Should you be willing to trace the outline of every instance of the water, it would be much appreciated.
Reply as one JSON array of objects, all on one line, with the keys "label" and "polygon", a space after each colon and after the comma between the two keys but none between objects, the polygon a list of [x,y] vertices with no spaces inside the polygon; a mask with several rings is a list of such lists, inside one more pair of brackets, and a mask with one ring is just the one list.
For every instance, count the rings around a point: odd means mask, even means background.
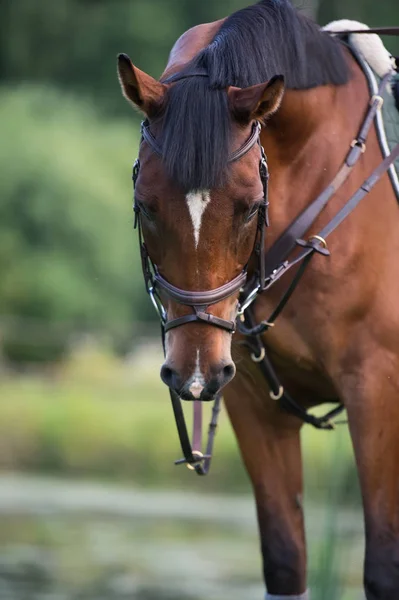
[{"label": "water", "polygon": [[[264,597],[253,497],[200,496],[182,492],[150,491],[81,483],[9,476],[0,478],[0,599],[5,600],[223,600],[260,600]],[[362,521],[360,512],[339,510],[339,519],[334,525],[340,540],[338,555],[345,578],[345,592],[339,600],[358,600],[360,596],[362,540]],[[325,548],[325,524],[328,516],[324,507],[308,507],[307,516],[311,564],[317,570]]]}]

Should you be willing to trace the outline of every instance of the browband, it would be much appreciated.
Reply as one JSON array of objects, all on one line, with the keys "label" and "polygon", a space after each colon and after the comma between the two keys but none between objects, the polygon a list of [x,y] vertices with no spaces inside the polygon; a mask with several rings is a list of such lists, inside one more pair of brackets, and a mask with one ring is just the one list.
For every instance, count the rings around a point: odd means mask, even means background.
[{"label": "browband", "polygon": [[[228,157],[228,162],[231,163],[235,162],[241,158],[252,149],[259,139],[261,128],[261,124],[258,122],[254,122],[252,128],[251,135],[243,145]],[[163,156],[163,149],[151,132],[149,120],[147,119],[142,122],[141,129],[142,138],[146,141],[157,155],[161,157]]]}]

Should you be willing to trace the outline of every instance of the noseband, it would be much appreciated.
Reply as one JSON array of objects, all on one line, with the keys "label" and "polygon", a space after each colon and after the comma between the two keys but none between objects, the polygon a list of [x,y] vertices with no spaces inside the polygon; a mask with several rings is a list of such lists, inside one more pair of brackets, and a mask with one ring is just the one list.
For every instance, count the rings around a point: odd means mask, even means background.
[{"label": "noseband", "polygon": [[[168,282],[159,272],[157,266],[151,261],[143,236],[139,203],[135,200],[134,206],[135,216],[135,228],[138,228],[140,248],[143,272],[147,291],[160,318],[165,333],[188,323],[197,322],[205,323],[222,329],[232,334],[236,327],[235,320],[224,320],[206,311],[209,307],[229,298],[241,291],[240,300],[237,304],[237,314],[242,314],[246,307],[249,297],[243,292],[247,277],[248,262],[237,277],[220,287],[211,290],[201,291],[190,291],[181,289]],[[261,154],[259,169],[264,195],[258,211],[258,226],[253,250],[250,259],[255,253],[258,263],[257,278],[260,284],[264,279],[265,268],[264,245],[265,227],[268,223],[268,182],[269,176],[266,156],[260,141],[261,126],[259,122],[254,122],[250,136],[242,146],[231,154],[228,159],[229,164],[236,162],[244,156],[258,143]],[[168,321],[167,312],[162,302],[161,293],[179,304],[193,309],[193,313]],[[141,125],[142,141],[146,142],[156,154],[163,157],[163,150],[151,132],[149,123],[147,119]],[[137,158],[133,168],[133,183],[135,188],[140,169],[140,162]]]}]

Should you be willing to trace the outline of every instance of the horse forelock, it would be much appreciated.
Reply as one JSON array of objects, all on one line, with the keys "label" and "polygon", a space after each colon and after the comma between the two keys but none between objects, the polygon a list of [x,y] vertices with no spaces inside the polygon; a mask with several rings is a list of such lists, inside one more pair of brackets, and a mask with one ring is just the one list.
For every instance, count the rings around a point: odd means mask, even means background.
[{"label": "horse forelock", "polygon": [[[232,124],[229,112],[226,89],[230,86],[245,87],[265,82],[277,75],[284,75],[288,89],[308,89],[327,84],[339,85],[347,83],[350,75],[344,51],[341,44],[322,30],[312,21],[297,11],[288,0],[261,0],[258,4],[242,9],[227,18],[210,44],[203,49],[181,70],[181,75],[193,75],[177,81],[170,86],[162,117],[162,129],[164,164],[169,177],[187,191],[216,188],[222,185],[227,173]],[[207,73],[207,77],[195,75],[199,72]]]},{"label": "horse forelock", "polygon": [[191,77],[178,82],[171,86],[166,101],[166,107],[162,119],[162,137],[163,159],[168,176],[186,192],[216,188],[222,185],[227,166],[231,125],[226,91],[222,89],[210,89],[208,77]]}]

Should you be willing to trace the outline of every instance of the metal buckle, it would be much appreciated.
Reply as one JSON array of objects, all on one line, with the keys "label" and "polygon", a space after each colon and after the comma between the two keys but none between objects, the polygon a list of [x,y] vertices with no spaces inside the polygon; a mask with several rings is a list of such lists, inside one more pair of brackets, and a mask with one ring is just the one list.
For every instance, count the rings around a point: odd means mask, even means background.
[{"label": "metal buckle", "polygon": [[269,392],[269,395],[272,400],[277,401],[281,399],[283,397],[284,393],[284,388],[281,386],[280,385],[278,393],[276,394],[272,391]]},{"label": "metal buckle", "polygon": [[207,454],[205,455],[201,452],[193,449],[192,454],[193,456],[198,458],[197,459],[196,461],[192,463],[188,463],[186,458],[182,458],[175,461],[174,464],[177,466],[184,464],[185,464],[188,469],[191,470],[195,470],[195,467],[205,460],[211,459],[213,455]]},{"label": "metal buckle", "polygon": [[150,297],[151,301],[159,316],[162,322],[162,323],[166,323],[167,319],[167,314],[165,309],[158,297],[153,287],[152,286],[148,288],[148,293]]},{"label": "metal buckle", "polygon": [[264,347],[263,346],[258,357],[255,353],[251,353],[251,360],[256,363],[259,363],[263,361],[266,355],[266,351]]},{"label": "metal buckle", "polygon": [[257,285],[250,293],[245,301],[239,308],[237,312],[237,314],[239,317],[243,316],[248,307],[255,301],[260,290],[260,285]]},{"label": "metal buckle", "polygon": [[132,179],[134,186],[135,187],[139,172],[140,168],[140,161],[138,157],[135,162],[134,162],[132,174]]},{"label": "metal buckle", "polygon": [[289,261],[286,261],[283,263],[275,269],[273,271],[266,279],[266,281],[264,287],[262,288],[262,292],[268,290],[274,283],[274,282],[280,278],[290,265]]},{"label": "metal buckle", "polygon": [[353,148],[357,146],[360,148],[362,153],[365,153],[366,149],[366,144],[362,142],[361,143],[358,139],[354,139],[351,143],[351,148]]},{"label": "metal buckle", "polygon": [[377,110],[381,110],[382,107],[384,103],[384,98],[379,95],[373,95],[370,101],[370,105],[373,106],[376,101],[378,103]]},{"label": "metal buckle", "polygon": [[327,243],[325,240],[325,239],[318,235],[312,235],[312,236],[308,238],[310,239],[307,241],[311,242],[311,240],[316,240],[320,242],[326,250],[327,249],[328,249]]},{"label": "metal buckle", "polygon": [[186,466],[189,470],[194,471],[196,466],[202,462],[205,458],[202,452],[193,450],[192,452],[193,456],[198,458],[198,460],[196,462],[192,463],[186,463]]}]

